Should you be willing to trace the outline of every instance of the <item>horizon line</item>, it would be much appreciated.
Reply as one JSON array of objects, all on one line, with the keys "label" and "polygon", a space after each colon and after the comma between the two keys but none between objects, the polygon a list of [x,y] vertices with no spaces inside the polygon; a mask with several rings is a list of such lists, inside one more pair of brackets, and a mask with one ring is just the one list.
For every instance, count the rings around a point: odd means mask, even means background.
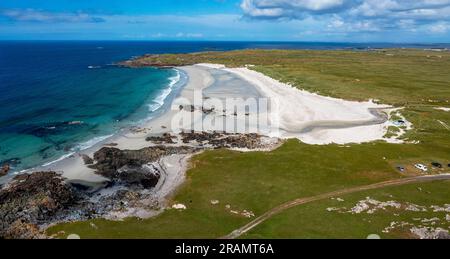
[{"label": "horizon line", "polygon": [[286,40],[182,40],[178,39],[156,40],[150,40],[152,39],[144,40],[122,39],[0,39],[0,42],[193,42],[197,43],[208,42],[213,42],[246,43],[246,42],[251,43],[314,43],[337,44],[388,44],[399,45],[403,44],[414,45],[431,45],[446,44],[450,44],[450,42],[399,42],[377,41],[358,42],[358,41],[352,42],[354,41],[308,41]]}]

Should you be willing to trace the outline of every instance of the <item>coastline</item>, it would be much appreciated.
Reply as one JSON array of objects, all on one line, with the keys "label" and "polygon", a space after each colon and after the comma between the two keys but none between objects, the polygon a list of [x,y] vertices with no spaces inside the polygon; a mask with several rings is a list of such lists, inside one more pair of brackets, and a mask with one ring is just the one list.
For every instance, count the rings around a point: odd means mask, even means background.
[{"label": "coastline", "polygon": [[[171,204],[170,197],[185,181],[190,159],[194,155],[204,151],[219,148],[227,148],[238,152],[269,151],[276,149],[282,144],[284,139],[296,138],[307,144],[317,145],[359,143],[388,139],[384,138],[389,124],[389,113],[396,110],[389,106],[376,104],[372,101],[364,102],[354,102],[319,95],[300,90],[247,68],[227,68],[221,65],[211,64],[199,64],[191,66],[178,67],[179,75],[186,75],[188,80],[170,93],[160,108],[153,117],[130,129],[125,129],[117,134],[101,140],[91,147],[69,154],[54,162],[28,170],[24,173],[36,173],[40,177],[51,177],[42,172],[53,172],[60,175],[67,186],[71,185],[75,196],[78,196],[79,203],[67,211],[63,211],[59,218],[51,218],[39,226],[43,229],[59,222],[78,221],[91,218],[102,218],[110,220],[122,220],[129,217],[148,218],[155,216],[171,206],[175,209],[183,208],[184,204]],[[269,108],[263,111],[263,116],[269,119],[269,127],[252,129],[251,112],[240,116],[237,111],[208,109],[207,100],[217,98],[221,103],[237,97],[248,98],[269,98]],[[203,119],[210,115],[217,120],[233,121],[244,124],[250,132],[240,133],[236,128],[219,131],[207,124],[203,124]],[[181,114],[195,119],[187,124],[183,121],[179,132],[174,130],[172,123]],[[191,104],[186,109],[183,99]],[[196,106],[199,97],[202,107]],[[195,118],[195,113],[201,117]]]},{"label": "coastline", "polygon": [[[124,96],[98,110],[87,102],[66,111],[106,117],[116,109],[126,111],[99,124],[75,116],[65,123],[83,123],[88,134],[58,146],[58,152],[34,152],[30,163],[22,159],[21,166],[12,159],[9,175],[0,178],[2,201],[0,235],[7,238],[63,238],[76,234],[82,238],[142,237],[147,238],[197,237],[216,238],[240,229],[246,217],[250,221],[275,209],[286,200],[302,199],[310,193],[319,195],[397,179],[413,179],[417,176],[437,177],[448,172],[448,89],[444,86],[448,79],[443,72],[449,56],[442,52],[442,59],[427,51],[386,50],[386,52],[360,53],[285,52],[251,50],[239,52],[195,55],[161,55],[158,60],[179,61],[182,65],[162,69],[153,77],[140,77],[136,70],[152,70],[154,68],[126,69],[136,83],[128,84],[114,76],[108,77],[133,98],[119,91],[115,96]],[[254,112],[228,108],[211,109],[207,101],[215,99],[222,101],[228,98],[266,98],[271,100],[268,110],[263,114],[271,124],[264,131],[256,130],[245,133],[236,133],[232,130],[217,131],[213,128],[190,129],[172,127],[172,118],[182,113],[193,117],[199,113],[204,122],[209,116],[237,121],[248,120]],[[447,183],[441,180],[429,184],[421,183],[392,189],[380,188],[369,196],[382,203],[394,196],[401,205],[415,204],[429,208],[429,214],[419,216],[433,219],[436,215],[445,224],[445,215],[433,214],[433,206],[445,207],[445,192]],[[291,233],[290,222],[295,225],[302,210],[283,214],[282,229],[268,221],[269,231],[254,231],[249,235],[266,237],[307,236],[328,236],[329,230],[300,228]],[[327,206],[318,205],[307,216],[327,223],[337,213],[359,205],[367,195],[333,197]],[[396,214],[383,214],[383,222],[375,222],[372,233],[382,233],[381,238],[399,234],[389,227]],[[339,236],[366,236],[367,224],[360,224],[354,233],[348,233],[347,216],[343,215]],[[171,81],[177,79],[175,69],[191,79],[168,94],[160,107]],[[191,100],[195,89],[202,89],[201,103],[187,104],[178,101],[178,97]],[[8,142],[18,144],[16,149],[24,153],[35,150],[28,140],[19,141]],[[19,175],[12,174],[45,159],[46,164]],[[411,226],[422,227],[415,214],[404,218]],[[94,103],[110,101],[107,94],[100,94]],[[107,93],[114,87],[99,88],[89,87],[100,93]],[[128,100],[140,100],[128,110],[119,108],[129,104]],[[317,210],[324,212],[324,217],[317,217]],[[6,155],[7,145],[2,145],[2,150]],[[401,230],[412,237],[407,228]],[[398,211],[409,211],[405,206]],[[186,60],[196,64],[187,65]],[[185,126],[196,125],[195,121]]]},{"label": "coastline", "polygon": [[[108,136],[87,148],[69,153],[56,160],[37,167],[20,172],[54,171],[61,172],[64,177],[70,180],[88,182],[95,184],[104,183],[107,179],[94,173],[94,170],[89,168],[85,165],[82,157],[86,155],[92,157],[96,151],[106,146],[112,146],[119,149],[134,150],[142,149],[152,145],[145,138],[172,132],[170,128],[172,119],[179,111],[176,104],[177,98],[184,98],[193,103],[195,91],[209,89],[218,80],[211,75],[211,70],[219,70],[235,75],[250,84],[254,89],[243,90],[250,92],[258,92],[260,97],[270,98],[272,106],[268,112],[269,119],[281,129],[270,128],[267,136],[282,139],[296,138],[308,144],[337,144],[360,143],[381,140],[394,143],[399,142],[394,139],[383,138],[389,125],[388,118],[384,113],[389,113],[396,110],[389,106],[376,104],[372,101],[364,102],[348,101],[314,94],[277,81],[258,72],[245,68],[227,68],[223,65],[211,64],[198,64],[196,65],[173,68],[178,71],[178,81],[168,88],[173,88],[161,105],[151,116],[130,129],[123,129],[113,135]],[[233,97],[243,94],[229,91],[224,94]],[[205,129],[205,131],[212,131],[212,129]],[[376,116],[375,111],[381,116]],[[183,83],[175,87],[179,82]],[[355,135],[355,129],[359,133]],[[183,79],[179,77],[187,77]]]}]

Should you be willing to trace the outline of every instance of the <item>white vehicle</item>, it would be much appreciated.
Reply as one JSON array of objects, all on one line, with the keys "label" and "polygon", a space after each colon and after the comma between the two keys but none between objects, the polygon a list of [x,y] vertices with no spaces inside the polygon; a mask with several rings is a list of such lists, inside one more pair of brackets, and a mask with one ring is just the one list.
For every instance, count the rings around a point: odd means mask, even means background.
[{"label": "white vehicle", "polygon": [[422,164],[416,164],[415,167],[420,170],[424,172],[427,172],[428,170],[427,166],[426,166]]}]

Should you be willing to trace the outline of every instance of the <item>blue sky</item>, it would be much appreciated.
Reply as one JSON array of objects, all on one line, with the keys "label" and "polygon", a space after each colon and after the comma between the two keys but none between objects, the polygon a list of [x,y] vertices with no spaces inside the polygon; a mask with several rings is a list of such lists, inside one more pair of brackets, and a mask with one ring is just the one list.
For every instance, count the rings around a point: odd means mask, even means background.
[{"label": "blue sky", "polygon": [[450,42],[450,0],[167,0],[161,1],[143,0],[3,0],[0,3],[0,39],[54,40],[229,40],[296,41],[395,42]]}]

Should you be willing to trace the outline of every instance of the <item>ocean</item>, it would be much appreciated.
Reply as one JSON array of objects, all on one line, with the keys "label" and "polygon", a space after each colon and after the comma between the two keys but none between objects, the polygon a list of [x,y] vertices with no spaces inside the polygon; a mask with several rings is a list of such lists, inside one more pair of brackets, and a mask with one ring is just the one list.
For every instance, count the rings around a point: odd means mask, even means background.
[{"label": "ocean", "polygon": [[450,46],[432,45],[325,43],[236,42],[120,42],[108,41],[104,42],[84,41],[2,41],[0,46],[0,166],[7,163],[15,172],[54,161],[63,156],[87,148],[124,129],[138,124],[157,115],[167,101],[176,94],[175,89],[181,87],[186,79],[176,69],[165,69],[147,68],[133,69],[114,66],[115,63],[143,54],[182,53],[205,51],[219,51],[252,48],[275,49],[358,49],[396,47],[438,48]]}]

